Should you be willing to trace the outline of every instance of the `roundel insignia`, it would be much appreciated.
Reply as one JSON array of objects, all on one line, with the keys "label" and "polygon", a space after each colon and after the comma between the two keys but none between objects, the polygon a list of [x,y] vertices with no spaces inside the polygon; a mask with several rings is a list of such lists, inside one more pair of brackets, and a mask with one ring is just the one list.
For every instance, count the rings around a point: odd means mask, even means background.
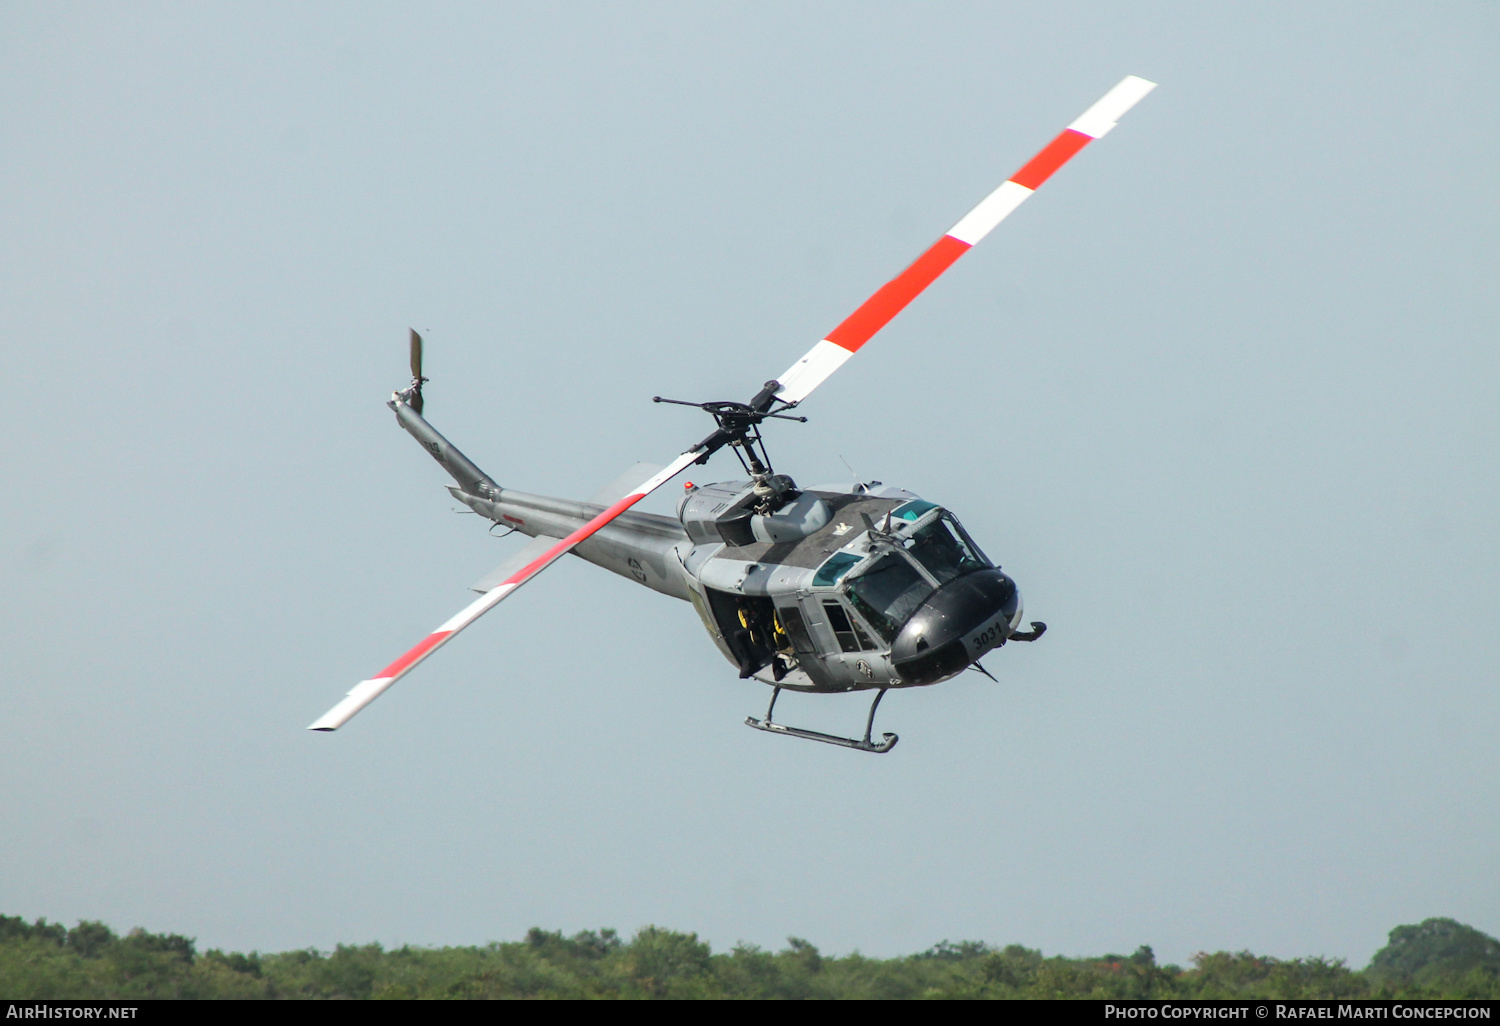
[{"label": "roundel insignia", "polygon": [[647,575],[644,569],[638,560],[633,557],[629,559],[627,564],[631,574],[638,581],[644,583],[647,579]]},{"label": "roundel insignia", "polygon": [[861,659],[856,664],[856,669],[867,678],[873,678],[873,671],[870,665],[865,660]]}]

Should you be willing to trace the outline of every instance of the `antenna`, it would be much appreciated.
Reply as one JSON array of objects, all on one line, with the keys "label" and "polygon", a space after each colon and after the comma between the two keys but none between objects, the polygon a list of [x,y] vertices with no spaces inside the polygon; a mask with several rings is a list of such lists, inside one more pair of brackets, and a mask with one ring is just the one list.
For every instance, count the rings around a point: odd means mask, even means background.
[{"label": "antenna", "polygon": [[842,455],[838,455],[840,460],[846,466],[854,480],[855,486],[861,486],[863,483],[861,478],[847,460]]}]

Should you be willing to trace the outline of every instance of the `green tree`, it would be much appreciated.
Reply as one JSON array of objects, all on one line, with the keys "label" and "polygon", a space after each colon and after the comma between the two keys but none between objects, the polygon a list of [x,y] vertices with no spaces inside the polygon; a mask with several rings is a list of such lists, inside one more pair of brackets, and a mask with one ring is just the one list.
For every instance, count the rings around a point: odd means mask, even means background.
[{"label": "green tree", "polygon": [[135,929],[121,937],[103,923],[85,921],[70,929],[54,923],[0,916],[0,994],[12,998],[655,998],[1095,998],[1188,997],[1205,998],[1500,997],[1500,942],[1449,919],[1398,927],[1366,972],[1351,971],[1341,960],[1318,957],[1283,960],[1247,952],[1199,954],[1188,968],[1158,964],[1152,948],[1142,945],[1133,954],[1069,959],[1014,945],[998,949],[980,941],[941,942],[916,955],[886,959],[827,955],[806,939],[793,937],[775,954],[744,943],[720,955],[696,935],[647,925],[626,941],[610,929],[568,935],[534,927],[523,940],[465,947],[384,949],[380,944],[338,945],[331,953],[298,949],[275,954],[210,952],[198,957],[191,937]]},{"label": "green tree", "polygon": [[711,965],[711,950],[708,944],[699,940],[695,933],[681,933],[654,926],[647,926],[638,931],[626,951],[631,978],[650,995],[658,997],[699,997]]},{"label": "green tree", "polygon": [[1387,945],[1373,956],[1369,970],[1373,975],[1390,978],[1411,978],[1424,971],[1465,972],[1476,967],[1500,972],[1500,941],[1477,930],[1448,918],[1431,918],[1415,925],[1401,925],[1390,931]]}]

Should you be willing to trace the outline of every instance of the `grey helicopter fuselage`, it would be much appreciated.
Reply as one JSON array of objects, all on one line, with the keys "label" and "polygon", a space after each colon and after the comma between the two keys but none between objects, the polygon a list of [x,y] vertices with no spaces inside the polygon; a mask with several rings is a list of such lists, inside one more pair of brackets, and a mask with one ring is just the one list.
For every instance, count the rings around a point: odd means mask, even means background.
[{"label": "grey helicopter fuselage", "polygon": [[[830,692],[922,686],[951,678],[1017,634],[1022,614],[1021,596],[1013,581],[985,557],[950,512],[909,492],[877,483],[799,489],[785,475],[685,487],[675,518],[630,510],[575,547],[577,556],[654,590],[692,603],[714,643],[742,676],[795,691]],[[599,514],[616,497],[605,493],[588,503],[501,489],[405,404],[392,403],[398,419],[459,482],[448,490],[478,515],[533,538],[562,539]]]}]

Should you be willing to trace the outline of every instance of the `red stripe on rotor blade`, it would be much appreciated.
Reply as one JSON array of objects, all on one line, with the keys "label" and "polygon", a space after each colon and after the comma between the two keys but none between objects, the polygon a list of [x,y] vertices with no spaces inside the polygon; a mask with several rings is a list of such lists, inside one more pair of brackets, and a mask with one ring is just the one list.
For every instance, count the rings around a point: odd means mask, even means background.
[{"label": "red stripe on rotor blade", "polygon": [[442,642],[453,633],[440,631],[430,635],[379,673],[374,679],[394,678],[398,676]]},{"label": "red stripe on rotor blade", "polygon": [[[588,538],[643,498],[645,493],[635,493],[621,499],[583,526],[558,542],[542,555],[502,583],[519,586],[568,550]],[[402,674],[480,614],[476,614],[454,630],[434,632],[380,672],[374,679],[396,678]]]},{"label": "red stripe on rotor blade", "polygon": [[513,583],[518,585],[544,568],[553,560],[577,544],[588,538],[643,498],[644,494],[627,495],[583,526],[569,535],[503,583]]},{"label": "red stripe on rotor blade", "polygon": [[1009,180],[1034,191],[1057,170],[1093,139],[1089,136],[1071,129],[1067,128]]},{"label": "red stripe on rotor blade", "polygon": [[966,243],[946,235],[941,238],[904,271],[881,288],[827,336],[827,340],[852,352],[856,351],[971,247]]}]

